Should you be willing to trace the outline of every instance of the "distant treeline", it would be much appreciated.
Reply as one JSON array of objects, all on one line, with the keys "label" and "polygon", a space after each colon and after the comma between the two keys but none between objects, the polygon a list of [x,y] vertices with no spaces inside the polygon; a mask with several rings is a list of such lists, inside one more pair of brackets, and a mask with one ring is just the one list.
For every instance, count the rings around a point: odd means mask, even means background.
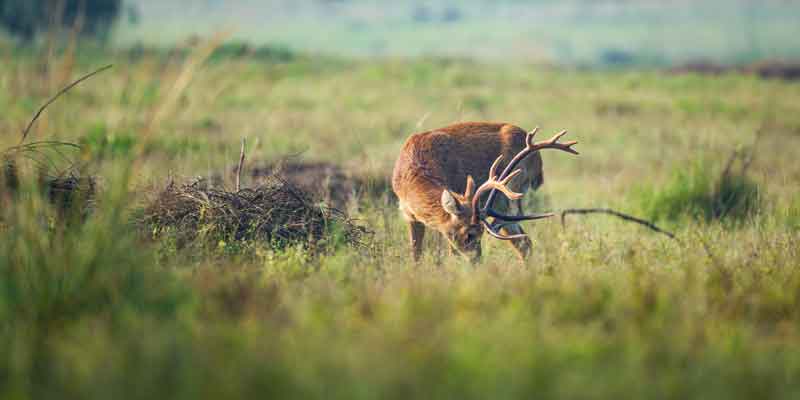
[{"label": "distant treeline", "polygon": [[56,30],[69,30],[84,35],[105,37],[122,10],[122,0],[0,0],[0,27],[12,35],[26,41],[32,40],[41,33]]}]

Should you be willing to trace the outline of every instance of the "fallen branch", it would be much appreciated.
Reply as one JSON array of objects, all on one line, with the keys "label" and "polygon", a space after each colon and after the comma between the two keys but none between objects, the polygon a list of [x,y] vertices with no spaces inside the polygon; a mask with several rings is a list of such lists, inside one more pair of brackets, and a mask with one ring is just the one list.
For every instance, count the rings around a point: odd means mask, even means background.
[{"label": "fallen branch", "polygon": [[611,215],[627,221],[636,223],[644,226],[654,231],[665,235],[676,241],[679,239],[672,233],[661,229],[652,222],[645,220],[607,208],[574,208],[572,209],[565,209],[560,212],[560,216],[562,227],[565,226],[565,220],[567,215],[574,214],[593,214],[597,213]]}]

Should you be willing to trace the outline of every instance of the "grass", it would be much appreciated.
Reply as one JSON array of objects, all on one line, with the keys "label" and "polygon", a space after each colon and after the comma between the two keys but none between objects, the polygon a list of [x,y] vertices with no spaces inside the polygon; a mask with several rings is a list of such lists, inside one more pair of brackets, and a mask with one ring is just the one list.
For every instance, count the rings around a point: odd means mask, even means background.
[{"label": "grass", "polygon": [[641,190],[641,206],[647,216],[654,220],[677,220],[685,217],[712,220],[727,220],[749,218],[761,210],[758,184],[748,177],[745,171],[732,172],[727,170],[719,172],[707,162],[702,161],[688,167],[677,168],[674,172],[671,180],[661,187],[652,187]]},{"label": "grass", "polygon": [[[279,64],[243,58],[202,64],[182,90],[172,89],[184,70],[181,60],[151,55],[123,64],[75,89],[50,108],[34,129],[32,139],[56,139],[85,143],[77,157],[102,179],[95,212],[86,222],[63,228],[51,223],[53,211],[34,190],[0,198],[0,398],[224,398],[241,397],[344,398],[796,398],[800,393],[800,283],[796,147],[800,144],[800,85],[731,75],[715,78],[667,76],[651,72],[580,72],[451,60],[367,61],[293,59]],[[505,245],[485,238],[484,262],[477,266],[444,255],[432,236],[423,263],[412,265],[403,224],[393,204],[364,198],[348,210],[376,233],[369,250],[341,246],[313,257],[301,247],[278,249],[253,241],[244,252],[228,244],[184,251],[168,241],[148,241],[131,222],[140,211],[143,189],[175,177],[205,175],[229,169],[237,162],[240,137],[248,137],[248,160],[269,160],[300,148],[303,159],[328,161],[387,177],[403,140],[411,132],[471,119],[499,119],[551,131],[567,127],[579,144],[580,158],[545,153],[545,186],[528,204],[551,208],[610,206],[635,213],[640,207],[642,186],[662,198],[696,188],[685,179],[715,173],[738,146],[752,144],[757,130],[764,130],[746,178],[758,186],[759,210],[735,225],[684,216],[674,226],[681,243],[603,217],[571,218],[563,229],[555,220],[526,225],[536,247],[529,261],[519,264]],[[61,80],[63,58],[7,57],[0,65],[0,100],[5,105],[0,148],[12,146],[30,114]],[[155,127],[148,124],[166,98],[177,99]],[[107,52],[90,65],[78,62],[75,75],[118,57]],[[704,159],[712,169],[689,168]],[[673,171],[682,171],[687,178],[672,181]],[[193,143],[191,151],[169,150]]]}]

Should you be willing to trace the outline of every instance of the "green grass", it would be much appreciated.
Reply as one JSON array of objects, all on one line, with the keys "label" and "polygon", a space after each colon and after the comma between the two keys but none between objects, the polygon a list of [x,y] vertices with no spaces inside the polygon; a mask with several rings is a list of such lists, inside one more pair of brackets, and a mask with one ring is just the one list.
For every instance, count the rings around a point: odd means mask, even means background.
[{"label": "green grass", "polygon": [[717,171],[710,163],[701,161],[687,167],[676,168],[670,181],[662,186],[644,188],[640,190],[641,206],[647,216],[653,220],[677,220],[685,217],[704,219],[708,221],[718,220],[738,220],[752,216],[761,210],[758,184],[748,177],[745,172]]},{"label": "green grass", "polygon": [[[374,62],[297,59],[282,64],[238,59],[202,64],[171,108],[164,105],[183,66],[147,55],[87,82],[53,105],[35,128],[32,140],[59,139],[85,143],[78,159],[103,179],[96,213],[85,222],[62,229],[41,197],[27,190],[0,205],[0,398],[216,398],[251,397],[334,398],[796,398],[800,393],[800,255],[798,217],[800,85],[738,76],[711,78],[666,76],[650,72],[579,72],[543,69],[527,65],[491,65],[462,61],[415,60]],[[545,153],[545,186],[528,204],[549,208],[608,206],[636,213],[641,207],[639,189],[650,188],[667,208],[714,187],[713,178],[735,148],[753,143],[756,130],[763,131],[746,178],[758,187],[757,211],[733,225],[692,217],[692,208],[676,207],[678,243],[605,217],[570,218],[564,228],[555,221],[526,224],[536,248],[526,263],[518,263],[505,244],[484,238],[485,262],[476,266],[445,255],[431,236],[423,264],[411,264],[405,229],[394,205],[364,199],[349,210],[376,233],[371,249],[336,248],[314,256],[295,246],[281,251],[257,243],[182,250],[167,242],[152,242],[131,223],[149,185],[220,171],[236,164],[240,137],[248,136],[248,159],[254,163],[304,148],[303,159],[326,160],[386,177],[407,134],[457,121],[477,119],[505,120],[549,132],[568,127],[582,156]],[[13,145],[30,114],[60,84],[64,58],[8,57],[0,65],[0,97],[8,97],[0,124],[0,149]],[[79,61],[70,76],[124,56],[106,52],[89,65]],[[164,110],[159,124],[147,127],[158,107]],[[696,187],[690,180],[700,177],[712,180]],[[704,159],[708,169],[691,169]]]}]

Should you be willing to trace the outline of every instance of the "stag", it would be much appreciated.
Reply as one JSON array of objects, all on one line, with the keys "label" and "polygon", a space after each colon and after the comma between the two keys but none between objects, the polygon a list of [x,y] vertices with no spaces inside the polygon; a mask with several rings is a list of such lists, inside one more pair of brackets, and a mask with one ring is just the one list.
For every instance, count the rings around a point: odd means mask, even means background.
[{"label": "stag", "polygon": [[[444,128],[412,135],[406,142],[394,167],[392,186],[399,199],[401,214],[409,224],[409,234],[414,261],[418,261],[422,254],[422,245],[426,227],[442,233],[449,244],[451,253],[459,253],[476,263],[481,258],[481,241],[484,231],[494,238],[510,242],[518,256],[523,260],[530,254],[531,242],[518,223],[522,221],[551,217],[552,213],[525,215],[522,208],[522,198],[529,188],[535,189],[543,183],[542,162],[539,150],[552,149],[578,154],[572,147],[577,141],[558,143],[559,139],[568,132],[562,131],[546,141],[533,142],[538,128],[528,133],[516,126],[503,123],[472,122],[452,125]],[[497,173],[506,158],[511,160]],[[484,183],[476,188],[475,178]],[[505,199],[498,198],[497,193],[503,193]],[[509,214],[512,207],[517,209],[514,214]],[[485,196],[484,205],[479,204]]]}]

